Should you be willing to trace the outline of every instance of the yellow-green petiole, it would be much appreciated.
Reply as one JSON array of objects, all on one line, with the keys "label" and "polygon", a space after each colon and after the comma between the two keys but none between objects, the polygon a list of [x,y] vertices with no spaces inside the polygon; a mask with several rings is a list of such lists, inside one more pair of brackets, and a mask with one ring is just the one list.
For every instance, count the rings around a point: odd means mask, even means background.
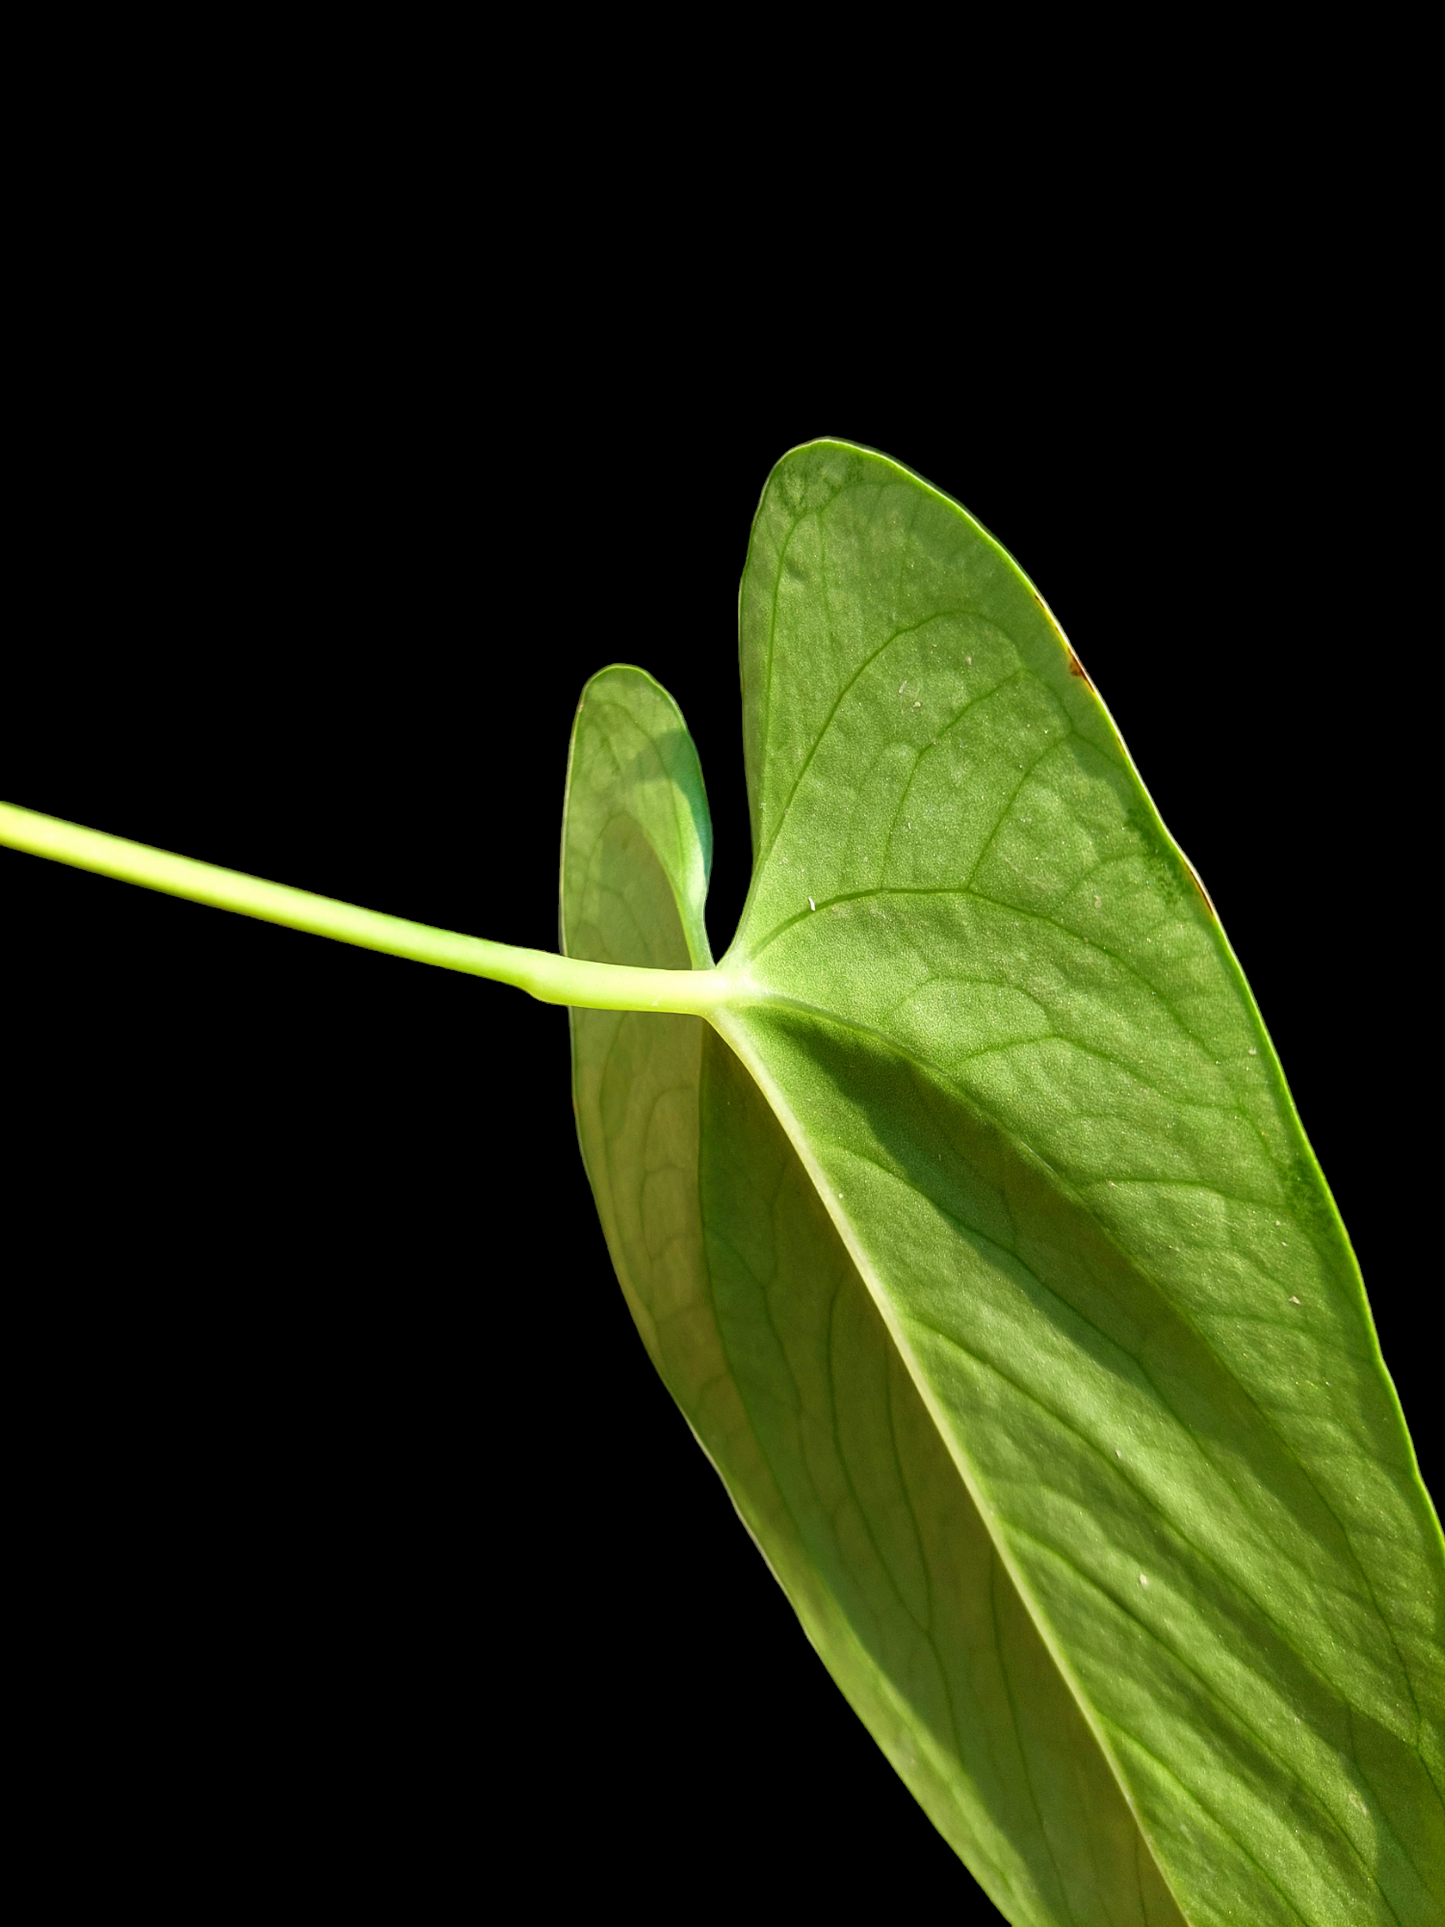
[{"label": "yellow-green petiole", "polygon": [[705,1016],[736,997],[743,986],[720,971],[656,970],[598,963],[466,936],[365,909],[180,856],[0,802],[0,844],[193,901],[385,953],[513,985],[543,1002],[585,1008],[658,1011]]}]

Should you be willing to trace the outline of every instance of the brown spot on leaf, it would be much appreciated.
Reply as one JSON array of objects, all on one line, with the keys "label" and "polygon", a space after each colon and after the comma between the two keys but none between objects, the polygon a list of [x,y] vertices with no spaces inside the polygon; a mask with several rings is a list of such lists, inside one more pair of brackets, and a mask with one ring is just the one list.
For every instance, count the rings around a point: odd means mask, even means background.
[{"label": "brown spot on leaf", "polygon": [[1031,589],[1033,598],[1048,622],[1062,641],[1068,646],[1061,629],[1048,605],[1036,589]]},{"label": "brown spot on leaf", "polygon": [[1186,857],[1183,861],[1187,871],[1210,917],[1217,921],[1217,912],[1207,891],[1192,865]]},{"label": "brown spot on leaf", "polygon": [[1092,683],[1054,615],[1036,589],[1031,592],[1036,603],[1066,651],[1069,663],[1070,673],[1082,679],[1092,691]]}]

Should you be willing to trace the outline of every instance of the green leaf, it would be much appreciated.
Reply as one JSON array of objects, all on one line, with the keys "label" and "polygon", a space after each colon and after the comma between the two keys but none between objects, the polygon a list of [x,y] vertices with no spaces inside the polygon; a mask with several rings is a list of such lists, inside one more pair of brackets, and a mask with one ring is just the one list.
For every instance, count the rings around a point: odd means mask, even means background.
[{"label": "green leaf", "polygon": [[[1441,1538],[1381,1359],[1356,1266],[1233,954],[1057,626],[1017,565],[956,505],[877,454],[824,442],[794,452],[773,472],[755,526],[741,596],[743,709],[756,868],[740,929],[719,970],[729,995],[710,1018],[574,1010],[574,1087],[581,1144],[619,1277],[647,1347],[828,1667],[926,1811],[1014,1922],[1437,1922],[1443,1907]],[[681,970],[709,964],[701,917],[709,844],[701,775],[677,710],[641,671],[609,669],[587,687],[574,734],[563,857],[563,948],[574,957]]]},{"label": "green leaf", "polygon": [[713,967],[703,920],[711,834],[698,759],[674,704],[642,671],[614,667],[588,684],[574,730],[564,831],[561,957],[418,925],[0,803],[0,843],[219,907],[526,989],[572,1009],[578,1133],[618,1275],[646,1345],[827,1666],[932,1819],[1011,1920],[1022,1923],[1437,1923],[1445,1916],[1444,1557],[1350,1249],[1234,956],[1057,625],[1016,564],[955,504],[880,455],[821,442],[781,462],[758,510],[741,596],[743,709],[754,844],[753,883],[735,942]]}]

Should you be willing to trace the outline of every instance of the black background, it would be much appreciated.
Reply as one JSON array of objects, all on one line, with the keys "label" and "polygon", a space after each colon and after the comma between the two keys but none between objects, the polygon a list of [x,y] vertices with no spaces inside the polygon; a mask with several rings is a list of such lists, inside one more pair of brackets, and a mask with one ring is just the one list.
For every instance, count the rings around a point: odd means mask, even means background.
[{"label": "black background", "polygon": [[[1167,262],[1111,256],[1087,283],[1025,274],[983,299],[962,264],[921,302],[896,290],[848,299],[775,236],[771,271],[719,267],[736,236],[691,241],[643,210],[615,247],[585,212],[529,247],[385,199],[296,209],[218,176],[202,223],[174,186],[118,207],[93,183],[59,295],[37,285],[24,387],[38,426],[24,447],[0,744],[0,794],[44,812],[425,922],[550,949],[567,732],[581,683],[608,660],[639,661],[676,694],[699,743],[716,823],[713,947],[724,948],[747,884],[734,602],[752,512],[771,462],[800,439],[835,433],[884,449],[966,503],[1013,551],[1053,605],[1235,942],[1360,1255],[1384,1346],[1429,1471],[1439,1458],[1421,1208],[1427,1154],[1404,1121],[1417,1074],[1418,865],[1398,773],[1412,757],[1411,657],[1425,647],[1391,488],[1409,383],[1316,303],[1322,265],[1305,255],[1236,264],[1254,298],[1200,309]],[[646,1360],[613,1279],[574,1142],[564,1015],[507,990],[265,927],[3,852],[9,1298],[16,1307],[29,1672],[46,1705],[33,1770],[64,1808],[143,1815],[111,1849],[165,1887],[178,1834],[239,1883],[287,1862],[293,1892],[396,1894],[417,1918],[515,1875],[561,1906],[621,1893],[646,1917],[692,1901],[862,1906],[899,1878],[966,1908],[968,1882],[832,1687]]]}]

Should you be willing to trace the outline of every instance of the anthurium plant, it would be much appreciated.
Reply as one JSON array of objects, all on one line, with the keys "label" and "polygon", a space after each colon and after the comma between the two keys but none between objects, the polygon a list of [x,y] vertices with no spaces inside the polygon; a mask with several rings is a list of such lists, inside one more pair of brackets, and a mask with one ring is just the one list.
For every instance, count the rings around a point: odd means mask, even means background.
[{"label": "anthurium plant", "polygon": [[558,956],[431,929],[1,806],[0,842],[202,902],[502,982],[571,1009],[574,1101],[581,1148],[617,1274],[643,1342],[830,1673],[929,1816],[1006,1917],[1020,1927],[1432,1923],[1445,1919],[1445,1570],[1441,1536],[1380,1351],[1357,1266],[1249,990],[1205,891],[1163,826],[1103,706],[1042,598],[1010,556],[958,505],[880,454],[832,440],[795,449],[774,469],[757,512],[740,597],[742,714],[753,845],[752,887],[732,946],[715,963],[703,924],[712,834],[699,758],[677,705],[641,668],[605,667],[583,690],[568,762]]}]

